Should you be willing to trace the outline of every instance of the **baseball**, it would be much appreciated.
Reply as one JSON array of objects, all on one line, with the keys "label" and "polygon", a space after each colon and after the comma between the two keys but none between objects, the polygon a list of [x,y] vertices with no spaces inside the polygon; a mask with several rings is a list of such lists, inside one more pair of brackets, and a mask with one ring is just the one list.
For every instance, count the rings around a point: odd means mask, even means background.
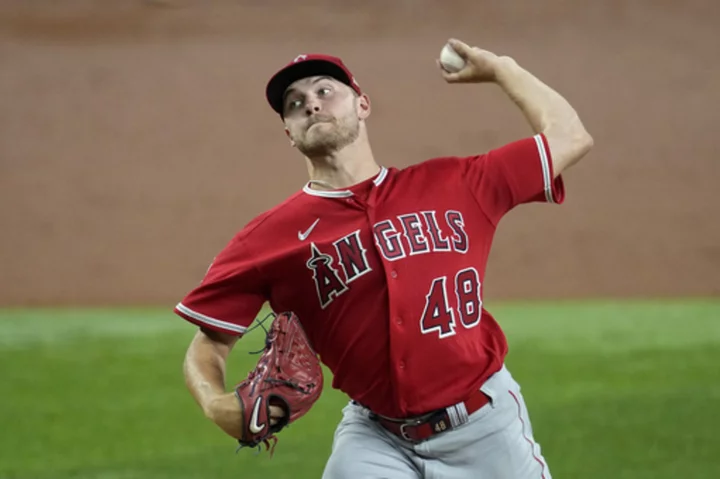
[{"label": "baseball", "polygon": [[461,56],[454,50],[450,44],[445,44],[441,52],[440,57],[440,61],[442,68],[451,73],[454,73],[459,71],[465,66],[465,62]]}]

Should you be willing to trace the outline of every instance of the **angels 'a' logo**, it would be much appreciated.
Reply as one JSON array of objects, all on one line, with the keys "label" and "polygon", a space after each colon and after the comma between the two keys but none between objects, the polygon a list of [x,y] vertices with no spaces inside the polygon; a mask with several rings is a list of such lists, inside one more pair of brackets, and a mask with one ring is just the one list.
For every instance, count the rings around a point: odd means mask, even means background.
[{"label": "angels 'a' logo", "polygon": [[334,298],[348,290],[347,286],[341,279],[337,271],[333,266],[333,260],[332,256],[322,253],[313,242],[311,245],[311,256],[306,263],[307,267],[313,271],[313,277],[320,302],[321,308],[324,309],[332,302]]},{"label": "angels 'a' logo", "polygon": [[[352,283],[372,270],[368,262],[366,248],[362,245],[359,229],[333,242],[335,256],[322,251],[312,242],[311,247],[311,256],[305,265],[313,271],[313,278],[321,308],[324,309],[338,297],[349,289]],[[334,258],[338,259],[338,266],[334,266]]]},{"label": "angels 'a' logo", "polygon": [[297,62],[306,60],[307,59],[307,55],[303,54],[299,55],[293,60],[293,63],[297,63]]}]

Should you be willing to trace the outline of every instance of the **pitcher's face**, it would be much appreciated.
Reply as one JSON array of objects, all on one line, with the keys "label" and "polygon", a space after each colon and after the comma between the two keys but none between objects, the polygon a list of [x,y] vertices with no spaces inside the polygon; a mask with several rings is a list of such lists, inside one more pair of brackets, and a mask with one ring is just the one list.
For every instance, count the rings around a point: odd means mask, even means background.
[{"label": "pitcher's face", "polygon": [[287,133],[294,146],[306,156],[310,157],[326,155],[339,150],[355,141],[359,136],[361,120],[365,118],[369,110],[366,97],[357,96],[351,88],[339,81],[327,76],[314,76],[295,81],[285,92],[283,116]]}]

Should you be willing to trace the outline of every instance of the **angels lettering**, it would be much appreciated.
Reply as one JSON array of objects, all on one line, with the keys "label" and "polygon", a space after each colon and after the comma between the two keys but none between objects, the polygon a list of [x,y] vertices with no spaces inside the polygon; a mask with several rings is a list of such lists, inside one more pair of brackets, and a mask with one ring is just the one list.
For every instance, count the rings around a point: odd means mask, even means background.
[{"label": "angels lettering", "polygon": [[[448,210],[440,214],[435,211],[412,212],[377,222],[372,226],[373,237],[379,253],[388,261],[398,261],[411,256],[434,253],[446,253],[450,252],[466,254],[469,248],[469,239],[465,229],[465,223],[462,213],[456,210]],[[310,246],[310,256],[305,264],[312,272],[320,305],[323,310],[336,299],[350,288],[350,283],[372,270],[367,260],[367,247],[362,244],[360,230],[356,230],[332,242],[332,248],[326,246],[324,251],[313,242]]]}]

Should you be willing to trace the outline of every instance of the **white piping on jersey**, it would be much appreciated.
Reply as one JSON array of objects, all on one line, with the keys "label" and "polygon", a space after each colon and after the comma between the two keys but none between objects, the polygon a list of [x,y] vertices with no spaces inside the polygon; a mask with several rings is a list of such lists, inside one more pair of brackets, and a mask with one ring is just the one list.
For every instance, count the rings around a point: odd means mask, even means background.
[{"label": "white piping on jersey", "polygon": [[553,181],[549,160],[547,152],[541,136],[539,134],[534,136],[538,150],[541,163],[544,183],[544,190],[546,199],[548,203],[556,203],[556,202],[553,196],[553,189],[552,191]]},{"label": "white piping on jersey", "polygon": [[[310,195],[314,196],[330,198],[342,198],[354,196],[353,195],[352,191],[348,190],[331,191],[317,190],[310,188],[310,181],[303,188],[303,192]],[[379,186],[383,182],[387,176],[388,172],[387,168],[382,167],[378,175],[373,181],[375,186]]]},{"label": "white piping on jersey", "polygon": [[354,196],[352,192],[348,190],[336,191],[331,191],[317,190],[311,189],[309,183],[303,187],[303,191],[308,194],[314,196],[330,198],[338,198],[349,197]]},{"label": "white piping on jersey", "polygon": [[373,181],[373,183],[377,186],[379,186],[385,179],[388,173],[388,171],[385,167],[381,167],[381,170],[378,175]]},{"label": "white piping on jersey", "polygon": [[196,320],[206,324],[241,334],[246,332],[247,328],[236,324],[216,319],[194,311],[180,303],[178,303],[175,308],[182,313]]}]

